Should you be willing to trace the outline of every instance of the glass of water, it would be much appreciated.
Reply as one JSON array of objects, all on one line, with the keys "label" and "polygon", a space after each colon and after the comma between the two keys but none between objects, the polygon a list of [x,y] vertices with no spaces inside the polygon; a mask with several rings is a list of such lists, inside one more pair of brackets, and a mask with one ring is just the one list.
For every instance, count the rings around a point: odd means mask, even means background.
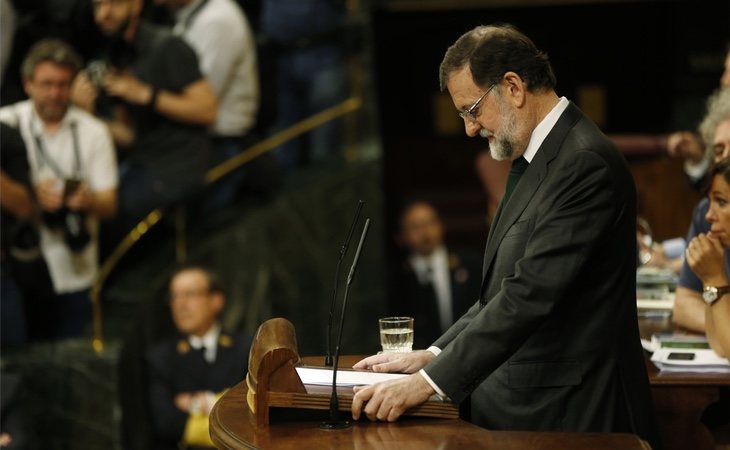
[{"label": "glass of water", "polygon": [[387,317],[379,319],[380,337],[383,352],[412,352],[414,332],[413,326],[414,324],[414,319],[410,317]]}]

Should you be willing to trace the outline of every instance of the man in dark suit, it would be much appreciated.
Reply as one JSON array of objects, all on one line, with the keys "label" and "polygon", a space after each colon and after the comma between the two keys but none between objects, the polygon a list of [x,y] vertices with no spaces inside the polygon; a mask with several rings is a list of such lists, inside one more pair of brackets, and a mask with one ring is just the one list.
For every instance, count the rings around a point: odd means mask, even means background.
[{"label": "man in dark suit", "polygon": [[224,391],[242,380],[246,374],[248,355],[251,342],[250,336],[234,335],[223,333],[217,319],[224,306],[224,296],[213,274],[202,267],[190,266],[178,270],[173,276],[170,283],[170,303],[173,320],[180,336],[163,342],[151,348],[146,354],[149,370],[149,398],[153,413],[153,421],[157,442],[156,448],[213,447],[208,430],[209,413]]},{"label": "man in dark suit", "polygon": [[427,348],[461,316],[475,301],[481,279],[481,257],[476,252],[456,251],[446,247],[444,240],[444,227],[437,211],[431,204],[422,200],[415,200],[406,204],[401,212],[398,242],[408,253],[393,275],[390,287],[390,308],[392,315],[414,317],[414,348],[421,349]]},{"label": "man in dark suit", "polygon": [[446,53],[440,69],[441,87],[447,89],[464,122],[467,135],[487,138],[494,159],[514,161],[508,183],[487,240],[479,301],[426,351],[372,356],[358,363],[356,368],[413,373],[410,377],[356,389],[351,411],[356,419],[364,412],[369,419],[394,421],[407,409],[426,401],[432,393],[446,394],[457,404],[471,397],[472,422],[494,430],[519,430],[634,433],[656,445],[650,390],[639,338],[635,299],[636,241],[635,185],[624,159],[611,142],[575,105],[555,93],[556,81],[546,54],[536,48],[530,39],[510,25],[480,26],[462,36]]}]

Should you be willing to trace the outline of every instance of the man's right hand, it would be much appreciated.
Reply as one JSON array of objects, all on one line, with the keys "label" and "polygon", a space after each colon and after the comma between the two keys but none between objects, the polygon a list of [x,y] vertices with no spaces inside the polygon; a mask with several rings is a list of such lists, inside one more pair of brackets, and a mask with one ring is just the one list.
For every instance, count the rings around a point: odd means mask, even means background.
[{"label": "man's right hand", "polygon": [[427,365],[435,356],[433,353],[427,350],[420,350],[407,353],[384,353],[368,357],[360,361],[353,366],[353,369],[366,370],[371,370],[375,372],[392,373],[415,373]]},{"label": "man's right hand", "polygon": [[40,206],[44,211],[53,212],[58,211],[63,205],[64,200],[63,199],[62,184],[59,180],[53,179],[46,179],[37,184],[35,188],[37,199]]},{"label": "man's right hand", "polygon": [[667,143],[667,151],[670,157],[677,157],[688,160],[693,164],[698,164],[702,159],[704,155],[704,145],[700,136],[695,133],[687,131],[673,132],[668,138]]},{"label": "man's right hand", "polygon": [[96,99],[99,93],[98,90],[85,71],[81,71],[75,78],[72,86],[71,95],[72,102],[77,106],[93,114],[95,111],[95,105]]}]

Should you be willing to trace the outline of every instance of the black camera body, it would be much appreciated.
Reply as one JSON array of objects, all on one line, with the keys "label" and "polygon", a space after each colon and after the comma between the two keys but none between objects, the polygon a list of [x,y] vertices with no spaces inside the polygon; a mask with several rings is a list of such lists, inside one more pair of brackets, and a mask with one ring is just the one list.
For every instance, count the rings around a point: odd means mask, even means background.
[{"label": "black camera body", "polygon": [[63,231],[64,239],[66,243],[73,252],[80,252],[84,250],[91,240],[91,237],[86,225],[86,214],[79,212],[73,211],[65,207],[60,210],[55,212],[43,212],[43,220],[47,227],[51,229]]},{"label": "black camera body", "polygon": [[104,60],[94,60],[88,64],[86,69],[89,80],[92,82],[97,89],[102,89],[102,83],[104,78],[109,71],[110,67],[108,62]]}]

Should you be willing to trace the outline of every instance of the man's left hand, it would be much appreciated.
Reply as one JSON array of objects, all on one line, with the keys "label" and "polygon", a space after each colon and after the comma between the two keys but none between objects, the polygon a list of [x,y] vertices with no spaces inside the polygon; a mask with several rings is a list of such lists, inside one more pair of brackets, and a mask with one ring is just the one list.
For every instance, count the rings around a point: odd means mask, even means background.
[{"label": "man's left hand", "polygon": [[725,269],[724,247],[719,239],[711,235],[707,235],[701,233],[694,237],[690,242],[685,253],[688,265],[703,282],[704,285],[722,286],[727,285],[728,281]]},{"label": "man's left hand", "polygon": [[68,208],[74,211],[86,211],[92,208],[93,200],[93,195],[86,183],[81,183],[68,196],[66,200],[66,204]]},{"label": "man's left hand", "polygon": [[352,400],[351,412],[354,420],[358,420],[363,411],[370,421],[382,421],[395,422],[406,410],[423,403],[435,392],[422,375],[415,373],[405,378],[387,381],[368,386],[359,386],[354,388],[355,395]]},{"label": "man's left hand", "polygon": [[138,105],[147,105],[150,101],[152,96],[153,90],[151,86],[146,84],[134,76],[128,73],[111,73],[106,75],[103,82],[104,89],[111,95],[119,97],[130,103]]}]

